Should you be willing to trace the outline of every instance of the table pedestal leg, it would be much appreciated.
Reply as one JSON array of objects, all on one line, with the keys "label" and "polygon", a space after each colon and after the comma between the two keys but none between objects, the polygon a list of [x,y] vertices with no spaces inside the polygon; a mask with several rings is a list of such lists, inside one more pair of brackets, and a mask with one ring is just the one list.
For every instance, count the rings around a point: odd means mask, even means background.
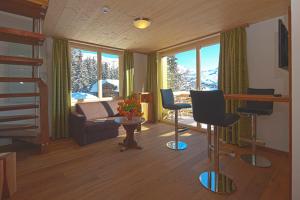
[{"label": "table pedestal leg", "polygon": [[142,147],[140,147],[137,143],[134,138],[134,132],[135,130],[138,126],[138,124],[134,124],[130,125],[123,125],[125,130],[126,130],[126,136],[124,140],[123,139],[123,143],[119,143],[122,147],[120,151],[122,152],[129,149],[142,149]]}]

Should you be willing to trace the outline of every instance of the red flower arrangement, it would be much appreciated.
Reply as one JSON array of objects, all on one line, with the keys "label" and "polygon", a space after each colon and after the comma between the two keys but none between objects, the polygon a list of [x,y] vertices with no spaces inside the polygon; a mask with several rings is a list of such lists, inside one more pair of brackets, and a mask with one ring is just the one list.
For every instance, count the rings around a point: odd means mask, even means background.
[{"label": "red flower arrangement", "polygon": [[138,95],[134,94],[125,99],[121,102],[118,103],[119,107],[118,106],[118,111],[121,116],[126,116],[128,120],[133,120],[131,119],[135,116],[141,117],[143,114],[141,111],[141,105],[140,101],[138,97]]}]

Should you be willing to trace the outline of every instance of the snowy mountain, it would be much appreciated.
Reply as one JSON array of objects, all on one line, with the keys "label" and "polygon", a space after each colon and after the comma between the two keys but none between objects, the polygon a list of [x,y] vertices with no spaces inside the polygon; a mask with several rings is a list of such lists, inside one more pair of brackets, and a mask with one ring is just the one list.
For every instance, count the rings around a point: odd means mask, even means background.
[{"label": "snowy mountain", "polygon": [[218,89],[218,68],[213,68],[215,69],[204,70],[202,71],[201,69],[201,89],[204,90],[214,90]]},{"label": "snowy mountain", "polygon": [[[218,89],[218,69],[216,66],[216,68],[205,70],[201,70],[201,90],[214,90]],[[188,91],[191,89],[195,89],[196,87],[196,73],[192,71],[188,71],[190,72],[185,76],[185,81],[182,85],[180,91]],[[188,70],[181,70],[181,72],[185,72]]]}]

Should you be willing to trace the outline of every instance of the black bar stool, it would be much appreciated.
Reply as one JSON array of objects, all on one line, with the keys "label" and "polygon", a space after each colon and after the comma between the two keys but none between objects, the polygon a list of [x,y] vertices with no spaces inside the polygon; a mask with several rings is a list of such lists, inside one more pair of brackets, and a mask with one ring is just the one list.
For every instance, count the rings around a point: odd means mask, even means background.
[{"label": "black bar stool", "polygon": [[[214,153],[214,170],[209,170],[205,171],[200,174],[199,178],[201,185],[212,192],[217,193],[229,194],[235,191],[236,187],[233,181],[228,177],[220,172],[219,165],[219,140],[218,127],[230,127],[239,120],[239,115],[230,113],[225,113],[225,101],[223,92],[219,90],[215,91],[190,91],[191,95],[192,103],[193,114],[194,120],[200,123],[204,123],[208,125],[208,156],[211,161],[211,153],[212,149]],[[214,145],[211,144],[211,125],[215,126],[214,127]]]},{"label": "black bar stool", "polygon": [[160,89],[161,93],[162,100],[162,104],[163,108],[170,110],[174,110],[175,112],[175,141],[170,141],[166,144],[168,148],[175,150],[183,150],[187,148],[187,144],[184,142],[178,140],[178,134],[187,130],[189,129],[187,128],[183,128],[180,130],[179,131],[178,124],[178,112],[180,109],[191,108],[191,104],[177,103],[175,105],[174,100],[174,96],[172,90],[173,89]]},{"label": "black bar stool", "polygon": [[[251,127],[251,135],[252,139],[251,143],[252,147],[252,152],[251,154],[247,154],[241,155],[241,159],[247,163],[253,166],[260,167],[271,167],[271,161],[263,157],[256,154],[256,149],[257,121],[257,116],[262,115],[271,115],[273,112],[273,102],[265,102],[251,101],[247,101],[245,107],[238,108],[237,111],[246,116],[251,117],[252,126]],[[247,90],[247,94],[258,95],[274,95],[274,89],[260,89],[248,88]]]}]

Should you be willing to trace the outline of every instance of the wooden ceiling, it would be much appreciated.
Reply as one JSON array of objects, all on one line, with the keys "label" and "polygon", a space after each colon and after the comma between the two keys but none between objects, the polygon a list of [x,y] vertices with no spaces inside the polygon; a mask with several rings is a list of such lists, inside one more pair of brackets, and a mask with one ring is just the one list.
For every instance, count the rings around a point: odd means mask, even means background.
[{"label": "wooden ceiling", "polygon": [[[149,0],[145,1],[137,0],[50,0],[45,22],[45,28],[44,30],[47,35],[72,39],[108,46],[132,50],[145,53],[157,50],[179,43],[210,34],[216,32],[248,23],[254,23],[271,18],[287,14],[289,4],[289,0],[175,0]],[[133,27],[132,23],[135,17],[149,17],[152,21],[152,25],[147,30],[139,30]],[[102,7],[106,5],[110,7],[111,11],[106,14],[102,13]]]}]

